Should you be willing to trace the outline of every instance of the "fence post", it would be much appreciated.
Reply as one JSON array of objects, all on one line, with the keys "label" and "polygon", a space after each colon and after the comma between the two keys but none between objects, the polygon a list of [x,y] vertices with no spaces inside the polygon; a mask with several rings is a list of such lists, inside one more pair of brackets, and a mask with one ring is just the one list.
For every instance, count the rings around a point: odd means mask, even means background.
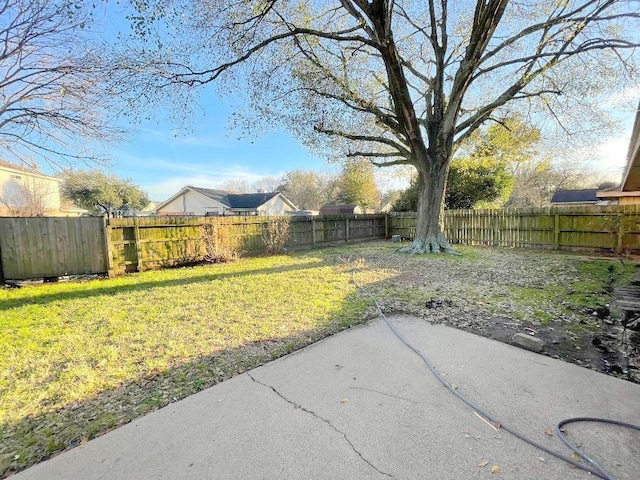
[{"label": "fence post", "polygon": [[389,238],[389,221],[388,223],[389,218],[389,214],[387,213],[385,213],[384,222],[384,229],[385,239]]},{"label": "fence post", "polygon": [[349,218],[345,218],[345,233],[346,243],[350,242],[349,241]]},{"label": "fence post", "polygon": [[142,251],[140,238],[139,225],[138,217],[134,217],[134,234],[136,250],[137,262],[137,271],[142,272],[144,268],[143,267]]},{"label": "fence post", "polygon": [[554,249],[557,250],[559,249],[560,231],[560,225],[559,214],[556,213],[554,216]]},{"label": "fence post", "polygon": [[113,249],[111,241],[111,228],[109,224],[107,217],[103,217],[103,232],[105,244],[106,265],[107,269],[107,273],[108,277],[112,277],[114,272],[113,263]]},{"label": "fence post", "polygon": [[316,236],[315,225],[315,221],[313,217],[311,217],[311,221],[312,239],[312,245],[315,246],[316,244]]},{"label": "fence post", "polygon": [[624,231],[623,222],[623,214],[619,213],[618,212],[617,219],[617,240],[616,253],[621,253],[623,249],[623,233],[624,235],[623,229]]}]

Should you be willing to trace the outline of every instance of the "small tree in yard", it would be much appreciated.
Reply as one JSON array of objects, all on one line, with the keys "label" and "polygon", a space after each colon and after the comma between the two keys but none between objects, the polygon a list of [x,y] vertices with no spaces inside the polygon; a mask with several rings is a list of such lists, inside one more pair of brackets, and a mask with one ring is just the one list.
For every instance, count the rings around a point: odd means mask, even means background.
[{"label": "small tree in yard", "polygon": [[418,210],[415,240],[403,250],[412,253],[452,251],[442,233],[439,220],[450,165],[457,148],[483,124],[492,120],[500,121],[514,110],[528,111],[534,116],[546,113],[560,121],[567,131],[580,121],[581,128],[602,127],[598,119],[599,94],[621,86],[625,79],[637,81],[635,49],[640,43],[637,32],[640,2],[628,0],[522,0],[413,1],[407,0],[341,0],[314,2],[303,0],[261,0],[231,3],[224,1],[180,1],[148,0],[133,3],[139,9],[131,14],[132,24],[143,45],[137,50],[128,43],[115,63],[114,76],[128,82],[132,94],[146,100],[167,96],[168,91],[189,95],[195,87],[217,81],[224,91],[248,90],[250,104],[257,120],[285,125],[308,145],[340,157],[365,158],[380,166],[411,165],[417,170]]}]

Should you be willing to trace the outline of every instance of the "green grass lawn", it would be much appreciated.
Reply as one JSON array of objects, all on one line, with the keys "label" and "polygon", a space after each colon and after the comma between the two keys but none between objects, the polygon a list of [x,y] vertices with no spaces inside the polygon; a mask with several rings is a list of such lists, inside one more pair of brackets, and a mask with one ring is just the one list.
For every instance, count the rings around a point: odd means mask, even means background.
[{"label": "green grass lawn", "polygon": [[[351,277],[351,267],[322,251],[315,253],[246,259],[233,263],[148,272],[119,278],[32,286],[0,291],[0,473],[25,467],[55,452],[82,442],[134,418],[352,325],[365,320],[370,303],[357,293]],[[380,280],[390,274],[382,270],[369,270],[358,279],[364,284]]]},{"label": "green grass lawn", "polygon": [[482,319],[497,313],[528,322],[577,324],[583,309],[608,301],[606,289],[613,279],[630,276],[634,265],[621,266],[610,260],[587,260],[573,255],[508,249],[460,247],[462,256],[439,255],[411,256],[394,253],[396,245],[386,242],[371,243],[295,253],[291,255],[243,259],[234,263],[145,272],[119,278],[29,286],[18,289],[0,289],[0,477],[83,442],[153,410],[372,317],[374,311],[371,299],[356,287],[367,286],[387,312],[396,311],[419,315],[435,322],[470,317]]}]

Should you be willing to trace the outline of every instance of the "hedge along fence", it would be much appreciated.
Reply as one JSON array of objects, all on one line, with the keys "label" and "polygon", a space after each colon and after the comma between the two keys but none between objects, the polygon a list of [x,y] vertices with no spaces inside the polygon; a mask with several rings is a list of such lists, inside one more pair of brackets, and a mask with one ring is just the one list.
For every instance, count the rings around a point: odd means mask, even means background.
[{"label": "hedge along fence", "polygon": [[[443,221],[445,234],[449,242],[456,244],[484,245],[575,250],[606,251],[636,253],[640,252],[640,205],[627,205],[625,206],[558,206],[542,208],[457,210],[445,211]],[[390,213],[390,233],[406,238],[413,238],[415,234],[416,213]]]},{"label": "hedge along fence", "polygon": [[[159,217],[135,217],[110,220],[106,226],[108,271],[113,274],[182,265],[203,261],[218,244],[223,242],[242,253],[253,254],[265,252],[264,234],[268,224],[282,218],[253,216],[239,217],[181,217],[163,216]],[[286,247],[298,247],[381,238],[387,237],[387,216],[383,214],[327,217],[288,217],[289,231]]]}]

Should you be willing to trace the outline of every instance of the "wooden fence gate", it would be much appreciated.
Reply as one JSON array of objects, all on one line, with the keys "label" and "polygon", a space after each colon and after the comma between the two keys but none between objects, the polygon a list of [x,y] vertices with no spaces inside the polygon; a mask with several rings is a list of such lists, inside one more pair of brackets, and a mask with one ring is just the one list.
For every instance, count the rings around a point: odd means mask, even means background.
[{"label": "wooden fence gate", "polygon": [[4,280],[22,280],[36,278],[59,277],[69,275],[100,274],[107,272],[106,255],[106,240],[104,234],[104,219],[97,217],[56,217],[10,218],[0,218],[0,277],[4,271]]}]

